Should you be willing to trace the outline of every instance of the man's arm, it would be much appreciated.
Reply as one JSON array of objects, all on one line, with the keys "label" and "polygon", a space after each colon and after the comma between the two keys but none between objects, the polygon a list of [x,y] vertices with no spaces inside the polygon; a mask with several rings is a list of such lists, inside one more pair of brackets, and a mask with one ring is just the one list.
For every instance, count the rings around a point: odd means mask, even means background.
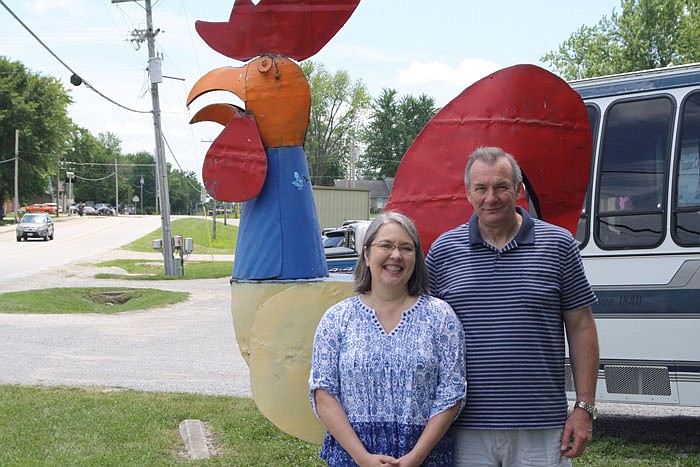
[{"label": "man's arm", "polygon": [[[576,310],[564,312],[564,320],[577,400],[593,405],[595,401],[595,392],[599,363],[599,349],[596,325],[590,306]],[[580,456],[587,445],[592,439],[592,417],[582,409],[578,408],[573,410],[566,423],[562,439],[562,452],[564,456],[571,458]]]}]

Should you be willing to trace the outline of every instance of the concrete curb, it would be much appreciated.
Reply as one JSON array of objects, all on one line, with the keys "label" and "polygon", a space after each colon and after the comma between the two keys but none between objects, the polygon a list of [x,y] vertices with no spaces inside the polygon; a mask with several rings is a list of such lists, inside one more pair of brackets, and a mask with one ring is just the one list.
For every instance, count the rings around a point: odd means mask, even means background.
[{"label": "concrete curb", "polygon": [[179,426],[179,431],[187,449],[189,458],[194,460],[205,459],[210,457],[206,439],[206,431],[202,421],[189,419],[181,422]]}]

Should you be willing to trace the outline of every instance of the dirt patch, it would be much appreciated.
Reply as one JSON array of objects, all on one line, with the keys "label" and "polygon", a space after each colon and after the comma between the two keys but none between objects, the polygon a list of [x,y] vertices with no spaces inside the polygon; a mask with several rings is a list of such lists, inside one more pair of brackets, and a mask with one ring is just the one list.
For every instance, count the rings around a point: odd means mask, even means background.
[{"label": "dirt patch", "polygon": [[105,305],[121,305],[126,303],[135,298],[139,298],[141,295],[138,291],[130,290],[116,290],[112,291],[95,291],[89,292],[84,295],[85,299],[94,303]]}]

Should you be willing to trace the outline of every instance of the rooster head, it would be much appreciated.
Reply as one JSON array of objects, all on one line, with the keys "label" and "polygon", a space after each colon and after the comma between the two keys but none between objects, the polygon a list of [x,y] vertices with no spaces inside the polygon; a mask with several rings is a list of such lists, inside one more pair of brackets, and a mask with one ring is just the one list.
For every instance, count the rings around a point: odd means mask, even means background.
[{"label": "rooster head", "polygon": [[229,91],[239,97],[245,104],[245,110],[254,117],[263,145],[268,148],[286,146],[303,145],[309,120],[311,98],[308,82],[301,68],[292,60],[283,56],[263,55],[241,67],[221,67],[208,72],[197,81],[190,92],[186,102],[188,106],[198,97],[210,91]]},{"label": "rooster head", "polygon": [[245,103],[245,109],[228,104],[212,104],[204,107],[194,115],[190,122],[213,121],[226,127],[212,144],[205,158],[202,174],[205,186],[210,195],[221,201],[245,201],[257,196],[264,182],[266,167],[265,147],[303,146],[309,119],[311,97],[307,79],[298,65],[291,59],[275,55],[263,55],[241,67],[224,67],[212,70],[200,78],[193,87],[187,99],[188,106],[198,97],[210,91],[230,91]]}]

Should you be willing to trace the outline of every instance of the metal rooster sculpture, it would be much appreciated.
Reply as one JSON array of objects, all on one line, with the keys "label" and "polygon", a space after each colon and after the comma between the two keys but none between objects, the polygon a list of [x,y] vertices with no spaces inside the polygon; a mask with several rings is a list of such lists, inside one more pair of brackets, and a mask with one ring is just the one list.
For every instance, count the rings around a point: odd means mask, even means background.
[{"label": "metal rooster sculpture", "polygon": [[213,70],[201,77],[188,94],[188,106],[201,95],[211,91],[231,91],[245,103],[245,109],[224,103],[206,105],[193,116],[191,123],[211,121],[225,126],[207,151],[202,173],[207,192],[218,201],[243,201],[231,288],[231,307],[238,346],[250,369],[253,398],[261,413],[286,432],[311,442],[321,443],[324,430],[309,408],[307,384],[313,333],[324,310],[352,293],[352,282],[327,279],[328,273],[303,145],[310,113],[310,93],[307,80],[295,60],[303,60],[315,54],[344,24],[358,5],[359,0],[261,0],[255,4],[250,0],[236,0],[229,21],[224,23],[195,22],[197,31],[209,46],[230,58],[249,62],[241,67],[224,67]]},{"label": "metal rooster sculpture", "polygon": [[[255,5],[249,0],[236,0],[228,23],[196,22],[196,29],[209,46],[231,58],[249,62],[241,68],[225,67],[210,71],[197,82],[188,96],[188,105],[205,92],[217,90],[232,91],[245,102],[245,110],[229,104],[212,104],[197,112],[191,122],[214,121],[225,127],[208,150],[203,167],[203,180],[210,195],[222,201],[244,201],[233,271],[231,305],[237,344],[249,366],[253,397],[262,414],[284,431],[307,441],[321,443],[325,429],[309,408],[307,383],[314,331],[326,308],[353,294],[351,278],[328,277],[303,147],[309,117],[310,97],[307,80],[294,61],[311,57],[339,30],[358,5],[359,0],[261,0]],[[519,202],[536,210],[540,217],[575,231],[589,179],[592,140],[586,109],[580,97],[561,78],[533,65],[519,65],[496,72],[471,86],[442,109],[420,133],[401,161],[387,209],[399,210],[414,219],[426,251],[439,234],[469,219],[470,212],[462,179],[467,157],[478,145],[500,146],[517,157],[523,170],[528,198]]]},{"label": "metal rooster sculpture", "polygon": [[233,278],[239,280],[256,280],[277,279],[287,280],[320,278],[328,275],[305,154],[303,148],[310,113],[310,93],[308,83],[302,71],[291,58],[302,60],[316,53],[335,34],[351,15],[359,1],[315,0],[262,0],[256,5],[249,0],[236,0],[228,23],[196,22],[196,29],[208,45],[230,58],[245,61],[258,56],[241,68],[225,67],[213,70],[198,80],[186,100],[188,105],[204,93],[217,90],[231,91],[246,103],[245,110],[229,104],[212,104],[197,112],[190,122],[213,121],[226,126],[208,150],[203,167],[203,180],[209,194],[219,201],[244,201]]}]

